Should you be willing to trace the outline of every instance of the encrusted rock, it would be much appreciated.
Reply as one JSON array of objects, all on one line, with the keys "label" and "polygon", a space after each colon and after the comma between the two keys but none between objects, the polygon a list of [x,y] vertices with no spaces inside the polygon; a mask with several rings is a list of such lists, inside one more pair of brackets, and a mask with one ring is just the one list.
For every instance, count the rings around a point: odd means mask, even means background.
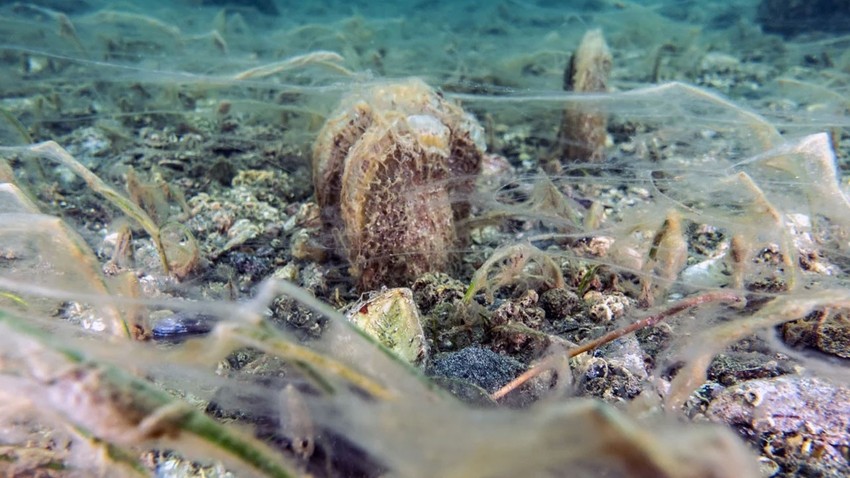
[{"label": "encrusted rock", "polygon": [[786,342],[794,346],[805,346],[815,348],[821,351],[846,359],[850,358],[850,316],[846,310],[833,311],[818,311],[805,318],[784,324],[782,328],[783,337]]},{"label": "encrusted rock", "polygon": [[444,273],[435,272],[431,273],[427,273],[417,279],[411,287],[413,291],[415,300],[417,304],[424,313],[428,313],[433,307],[439,304],[450,303],[461,300],[463,297],[467,286],[463,283],[451,277]]},{"label": "encrusted rock", "polygon": [[540,330],[545,321],[545,312],[537,306],[538,296],[534,290],[529,290],[521,298],[502,303],[491,316],[490,320],[492,327],[493,347],[496,351],[509,353],[532,352],[538,352],[548,345],[548,340],[545,334]]},{"label": "encrusted rock", "polygon": [[554,288],[543,292],[540,297],[540,306],[545,312],[546,316],[550,321],[562,319],[582,310],[582,301],[573,291],[563,288]]},{"label": "encrusted rock", "polygon": [[623,316],[628,309],[636,302],[621,293],[617,292],[606,294],[596,291],[591,291],[585,294],[584,300],[589,307],[589,315],[598,322],[604,322],[606,323]]},{"label": "encrusted rock", "polygon": [[847,462],[841,451],[850,447],[850,388],[818,378],[795,376],[781,376],[775,378],[750,380],[726,389],[711,403],[706,413],[710,419],[741,427],[759,436],[774,449],[784,448],[787,455],[804,453],[803,446],[823,456],[823,460],[834,460]]}]

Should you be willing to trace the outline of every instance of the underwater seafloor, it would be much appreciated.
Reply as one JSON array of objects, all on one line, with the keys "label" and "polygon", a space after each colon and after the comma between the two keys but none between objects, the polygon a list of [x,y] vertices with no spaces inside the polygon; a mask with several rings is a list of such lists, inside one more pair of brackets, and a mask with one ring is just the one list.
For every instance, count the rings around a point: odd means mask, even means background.
[{"label": "underwater seafloor", "polygon": [[[0,468],[5,476],[401,476],[841,477],[850,474],[850,213],[849,186],[850,8],[842,1],[675,1],[319,2],[198,0],[129,2],[44,0],[0,3]],[[604,38],[586,64],[597,88],[582,90],[580,42],[597,29]]]}]

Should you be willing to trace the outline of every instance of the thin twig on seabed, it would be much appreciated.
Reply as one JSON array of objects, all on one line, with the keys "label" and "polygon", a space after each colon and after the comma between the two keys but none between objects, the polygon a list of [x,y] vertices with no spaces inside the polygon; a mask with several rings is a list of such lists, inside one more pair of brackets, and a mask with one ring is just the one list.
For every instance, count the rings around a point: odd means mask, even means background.
[{"label": "thin twig on seabed", "polygon": [[[740,302],[743,298],[738,294],[731,291],[715,291],[686,298],[676,302],[663,311],[607,333],[600,337],[567,351],[568,358],[572,358],[613,341],[625,335],[647,327],[653,326],[665,319],[688,309],[710,302],[729,302],[733,303]],[[495,392],[490,396],[494,400],[498,400],[544,371],[549,369],[561,358],[556,355],[551,355]]]}]

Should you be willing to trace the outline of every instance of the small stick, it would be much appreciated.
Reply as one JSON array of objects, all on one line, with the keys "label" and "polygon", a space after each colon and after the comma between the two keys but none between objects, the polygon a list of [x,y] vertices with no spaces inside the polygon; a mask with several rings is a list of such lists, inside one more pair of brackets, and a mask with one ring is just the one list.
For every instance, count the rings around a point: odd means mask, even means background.
[{"label": "small stick", "polygon": [[[715,291],[683,299],[673,304],[665,310],[630,324],[607,333],[600,337],[567,351],[568,358],[572,358],[613,341],[623,336],[647,327],[653,326],[665,319],[688,309],[710,302],[727,302],[736,303],[742,300],[739,294],[729,291]],[[544,359],[534,367],[528,370],[495,392],[490,396],[494,400],[498,400],[528,381],[551,367],[558,358],[555,354]]]}]

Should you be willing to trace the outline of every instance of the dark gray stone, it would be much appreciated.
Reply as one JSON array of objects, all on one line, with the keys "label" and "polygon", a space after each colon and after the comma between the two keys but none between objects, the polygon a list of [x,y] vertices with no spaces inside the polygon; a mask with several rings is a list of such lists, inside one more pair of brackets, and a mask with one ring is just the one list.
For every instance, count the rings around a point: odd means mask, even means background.
[{"label": "dark gray stone", "polygon": [[850,3],[846,0],[762,0],[757,11],[757,20],[765,32],[776,33],[788,38],[805,33],[816,32],[841,33],[850,33]]},{"label": "dark gray stone", "polygon": [[429,370],[429,375],[433,376],[464,380],[485,389],[491,394],[523,372],[525,368],[523,364],[513,359],[498,354],[490,350],[479,347],[468,347],[458,351],[440,355],[435,358]]}]

